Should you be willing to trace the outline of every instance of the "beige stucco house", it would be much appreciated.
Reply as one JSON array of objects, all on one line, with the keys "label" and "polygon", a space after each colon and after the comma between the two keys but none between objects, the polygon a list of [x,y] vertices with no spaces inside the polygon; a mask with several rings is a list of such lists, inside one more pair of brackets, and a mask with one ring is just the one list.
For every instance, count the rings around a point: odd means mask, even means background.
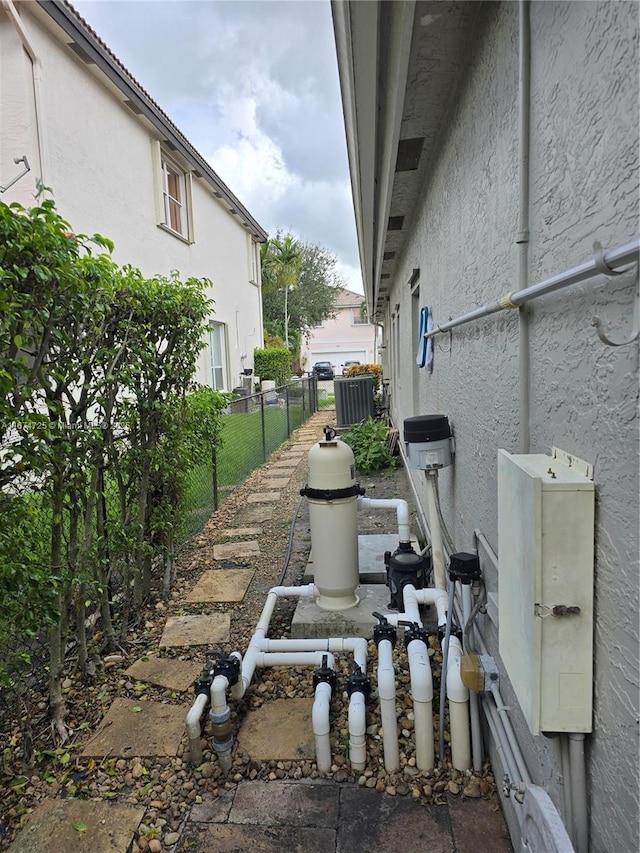
[{"label": "beige stucco house", "polygon": [[346,362],[355,361],[362,363],[377,363],[377,326],[369,321],[367,313],[363,309],[364,299],[363,295],[343,288],[334,305],[335,316],[326,320],[319,326],[312,329],[308,339],[304,340],[301,349],[301,366],[308,372],[316,361],[329,361],[333,364],[336,375],[341,375]]},{"label": "beige stucco house", "polygon": [[[454,429],[455,457],[438,475],[442,515],[456,551],[478,552],[488,599],[465,643],[496,661],[499,689],[479,695],[483,755],[490,755],[515,846],[527,832],[534,851],[570,850],[557,829],[564,824],[578,853],[635,853],[640,848],[639,675],[638,265],[639,243],[639,5],[635,2],[462,2],[333,0],[332,5],[364,287],[371,317],[384,325],[383,367],[391,398],[391,416],[402,437],[407,417],[444,413]],[[432,316],[433,370],[418,366],[421,311],[428,306]],[[425,528],[428,477],[416,467],[409,473]],[[535,808],[542,800],[553,805],[544,814]],[[550,832],[531,841],[539,826]]]},{"label": "beige stucco house", "polygon": [[[213,329],[197,365],[197,380],[222,390],[237,386],[242,369],[253,367],[253,350],[263,344],[259,244],[266,239],[266,232],[163,111],[73,7],[65,2],[28,2],[3,0],[0,11],[0,185],[7,188],[0,197],[7,203],[15,200],[27,206],[34,203],[37,177],[52,190],[58,210],[78,233],[101,233],[115,242],[114,259],[138,267],[148,276],[178,270],[182,277],[208,277],[214,283],[210,295],[214,300]],[[12,183],[25,168],[24,156],[31,170]]]}]

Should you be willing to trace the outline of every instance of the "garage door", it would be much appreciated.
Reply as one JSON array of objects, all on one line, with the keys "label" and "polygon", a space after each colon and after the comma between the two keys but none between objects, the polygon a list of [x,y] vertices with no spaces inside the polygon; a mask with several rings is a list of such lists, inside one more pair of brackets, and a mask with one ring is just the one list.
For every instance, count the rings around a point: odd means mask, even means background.
[{"label": "garage door", "polygon": [[330,361],[334,367],[336,375],[342,375],[343,365],[348,361],[358,361],[365,364],[366,358],[366,351],[334,351],[330,352],[311,352],[311,365],[319,361]]}]

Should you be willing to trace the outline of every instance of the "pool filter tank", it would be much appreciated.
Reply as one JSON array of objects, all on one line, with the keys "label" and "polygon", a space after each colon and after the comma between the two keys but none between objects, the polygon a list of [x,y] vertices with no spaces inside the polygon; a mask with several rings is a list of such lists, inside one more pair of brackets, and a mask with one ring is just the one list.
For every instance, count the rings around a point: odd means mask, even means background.
[{"label": "pool filter tank", "polygon": [[318,607],[324,610],[343,610],[355,606],[359,600],[355,593],[359,580],[357,519],[357,498],[365,492],[355,480],[355,460],[351,448],[337,436],[333,430],[326,426],[324,439],[313,446],[308,455],[308,483],[300,492],[308,498],[311,535],[314,581],[319,594],[316,600]]}]

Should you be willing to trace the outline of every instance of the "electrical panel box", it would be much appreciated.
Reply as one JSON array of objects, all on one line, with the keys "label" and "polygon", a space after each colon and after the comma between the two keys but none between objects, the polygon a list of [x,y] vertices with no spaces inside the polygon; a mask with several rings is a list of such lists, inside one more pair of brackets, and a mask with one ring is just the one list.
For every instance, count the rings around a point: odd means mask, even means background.
[{"label": "electrical panel box", "polygon": [[543,732],[590,732],[592,727],[594,503],[594,483],[583,474],[547,455],[514,455],[498,450],[499,631],[499,649],[501,657],[532,734]]}]

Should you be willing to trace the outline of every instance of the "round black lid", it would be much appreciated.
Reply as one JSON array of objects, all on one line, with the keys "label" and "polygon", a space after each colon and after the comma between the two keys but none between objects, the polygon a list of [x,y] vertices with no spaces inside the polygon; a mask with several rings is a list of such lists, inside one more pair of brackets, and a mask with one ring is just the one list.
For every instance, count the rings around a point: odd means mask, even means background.
[{"label": "round black lid", "polygon": [[404,441],[410,443],[419,443],[442,440],[451,437],[451,431],[447,416],[438,414],[439,415],[426,415],[410,417],[404,420]]}]

